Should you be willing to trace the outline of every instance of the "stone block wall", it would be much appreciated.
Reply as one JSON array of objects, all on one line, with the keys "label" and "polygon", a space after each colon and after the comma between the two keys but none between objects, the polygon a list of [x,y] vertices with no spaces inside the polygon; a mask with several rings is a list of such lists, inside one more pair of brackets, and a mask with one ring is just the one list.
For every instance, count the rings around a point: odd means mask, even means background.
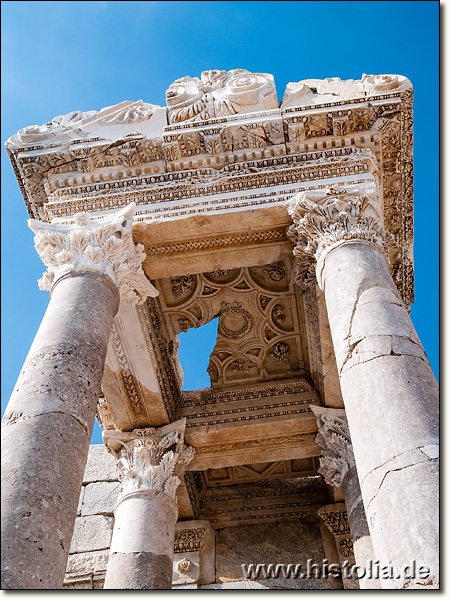
[{"label": "stone block wall", "polygon": [[68,588],[85,589],[94,589],[103,587],[110,547],[114,519],[113,512],[119,489],[114,457],[108,453],[103,444],[90,446],[78,508],[77,516],[69,556],[64,586]]},{"label": "stone block wall", "polygon": [[[306,564],[308,559],[320,563],[329,554],[319,523],[303,523],[294,520],[272,523],[241,525],[214,530],[207,521],[187,521],[177,523],[173,575],[173,587],[181,589],[342,589],[342,580],[265,578],[263,572],[257,580],[245,580],[241,564]],[[82,488],[64,585],[65,589],[101,589],[104,583],[114,520],[113,511],[119,489],[113,458],[103,445],[91,445]],[[193,539],[196,551],[188,551],[189,543]]]}]

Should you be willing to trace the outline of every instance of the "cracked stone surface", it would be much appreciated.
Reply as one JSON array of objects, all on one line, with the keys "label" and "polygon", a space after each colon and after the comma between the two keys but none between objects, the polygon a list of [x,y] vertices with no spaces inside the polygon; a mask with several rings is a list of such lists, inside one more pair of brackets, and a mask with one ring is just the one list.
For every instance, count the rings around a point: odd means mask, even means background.
[{"label": "cracked stone surface", "polygon": [[172,564],[174,549],[175,530],[178,514],[177,503],[164,493],[151,490],[140,490],[124,495],[116,506],[113,536],[111,543],[110,554],[104,589],[170,589],[172,584]]},{"label": "cracked stone surface", "polygon": [[[374,244],[362,241],[350,241],[327,253],[323,268],[322,279],[342,390],[362,493],[376,558],[384,564],[391,564],[400,570],[407,562],[413,560],[430,568],[430,579],[438,575],[438,478],[436,446],[438,442],[438,386],[416,332],[392,279],[382,250]],[[382,580],[385,587],[401,587],[405,582],[400,580]]]},{"label": "cracked stone surface", "polygon": [[[360,565],[367,565],[369,560],[375,560],[372,542],[368,525],[359,482],[355,465],[351,470],[347,472],[342,481],[341,490],[344,496],[350,528],[352,535],[355,564]],[[380,589],[380,584],[379,580],[374,579],[360,578],[359,583],[359,589]]]},{"label": "cracked stone surface", "polygon": [[[117,308],[117,298],[99,277],[85,276],[62,278],[53,289],[50,302],[18,380],[6,412],[2,429],[2,583],[5,589],[52,589],[62,587],[93,424],[99,393],[104,360],[113,318]],[[35,569],[29,570],[29,564],[33,564]]]}]

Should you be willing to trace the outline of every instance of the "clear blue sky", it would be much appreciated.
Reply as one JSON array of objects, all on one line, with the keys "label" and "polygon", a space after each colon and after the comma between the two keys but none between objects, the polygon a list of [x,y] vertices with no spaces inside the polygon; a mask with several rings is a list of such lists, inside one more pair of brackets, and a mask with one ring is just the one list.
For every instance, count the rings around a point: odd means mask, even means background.
[{"label": "clear blue sky", "polygon": [[[199,76],[202,70],[244,68],[254,72],[273,73],[280,100],[288,82],[311,78],[337,77],[359,79],[362,74],[399,74],[407,76],[414,86],[415,252],[416,301],[412,308],[411,316],[434,370],[438,376],[439,189],[439,1],[406,1],[192,2],[95,2],[34,2],[2,1],[2,142],[25,126],[45,123],[54,117],[75,110],[94,110],[126,100],[142,100],[164,106],[165,91],[174,80],[185,75]],[[2,200],[2,414],[47,305],[49,293],[39,291],[36,282],[45,268],[33,248],[33,235],[27,226],[27,213],[6,152],[1,148]],[[189,348],[190,331],[182,341],[182,362],[186,375],[185,388],[193,389],[207,386],[206,357],[201,358],[199,348],[203,346],[208,356],[212,347],[210,326],[208,334]],[[97,426],[92,441],[101,443]]]}]

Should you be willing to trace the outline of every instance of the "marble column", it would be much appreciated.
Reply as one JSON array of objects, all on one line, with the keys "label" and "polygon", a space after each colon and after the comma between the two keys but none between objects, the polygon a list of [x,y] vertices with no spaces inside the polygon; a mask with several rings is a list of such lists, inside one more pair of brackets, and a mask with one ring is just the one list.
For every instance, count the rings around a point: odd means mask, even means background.
[{"label": "marble column", "polygon": [[140,268],[144,249],[135,246],[132,239],[131,228],[134,205],[106,217],[93,221],[84,212],[76,215],[73,223],[64,225],[42,223],[30,220],[29,225],[35,233],[36,249],[48,269],[39,283],[41,288],[50,291],[50,302],[20,374],[2,422],[2,543],[2,585],[4,589],[53,589],[62,587],[101,382],[103,367],[111,328],[120,300],[137,303],[156,292]]},{"label": "marble column", "polygon": [[[318,285],[324,292],[342,391],[361,489],[375,555],[388,576],[380,580],[383,588],[431,587],[438,584],[438,386],[425,353],[391,275],[385,248],[391,242],[380,224],[380,201],[373,195],[367,195],[361,187],[301,193],[291,200],[288,209],[293,219],[291,234],[295,244],[294,253],[302,264],[301,278],[305,281],[305,270],[315,268]],[[393,571],[394,579],[385,571]]]},{"label": "marble column", "polygon": [[184,445],[184,433],[186,418],[158,429],[148,428],[123,433],[104,431],[104,440],[109,449],[116,455],[119,479],[123,485],[114,510],[115,520],[104,589],[171,589],[175,532],[178,513],[176,498],[176,490],[185,471],[194,454],[193,448]]},{"label": "marble column", "polygon": [[[370,560],[374,561],[373,548],[362,499],[361,493],[348,426],[344,410],[310,406],[317,418],[318,430],[316,441],[323,450],[320,460],[319,474],[321,473],[328,484],[340,488],[344,497],[353,546],[353,551],[356,565],[363,568],[360,572],[359,587],[363,589],[380,589],[380,584],[378,579],[362,576],[364,568],[367,576],[369,571],[368,567]],[[346,547],[349,542],[345,542]]]}]

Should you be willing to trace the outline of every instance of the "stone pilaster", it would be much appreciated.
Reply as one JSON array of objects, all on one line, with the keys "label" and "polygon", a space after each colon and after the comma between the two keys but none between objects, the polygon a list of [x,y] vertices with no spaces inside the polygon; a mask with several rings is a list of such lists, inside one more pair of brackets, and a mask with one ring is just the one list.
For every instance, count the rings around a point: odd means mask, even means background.
[{"label": "stone pilaster", "polygon": [[[340,188],[326,191],[304,193],[292,198],[288,209],[294,221],[291,231],[295,244],[294,254],[306,265],[315,266],[317,281],[324,292],[341,386],[362,494],[375,555],[380,564],[392,567],[399,578],[381,580],[383,587],[394,588],[436,584],[438,577],[438,387],[425,353],[390,274],[387,257],[383,248],[391,241],[381,227],[377,199],[358,188],[346,189]],[[411,578],[403,570],[414,561],[424,574],[429,568],[429,577]],[[300,278],[308,278],[304,268]]]},{"label": "stone pilaster", "polygon": [[[369,560],[374,560],[373,549],[361,494],[345,411],[340,409],[328,409],[316,406],[310,406],[316,416],[319,430],[316,440],[317,444],[323,448],[322,455],[319,459],[320,464],[319,473],[321,473],[328,484],[340,488],[344,497],[353,544],[353,551],[356,564],[366,569]],[[380,589],[379,580],[361,577],[359,584],[360,589]]]},{"label": "stone pilaster", "polygon": [[[321,507],[317,512],[328,530],[332,534],[337,551],[339,565],[346,565],[350,567],[355,564],[355,558],[351,532],[345,503],[336,503]],[[344,589],[359,589],[359,584],[356,578],[345,577],[346,573],[342,573],[343,577],[342,582]]]},{"label": "stone pilaster", "polygon": [[104,432],[105,443],[118,459],[116,464],[122,487],[114,512],[115,520],[105,584],[105,589],[171,589],[175,530],[178,514],[176,499],[176,490],[185,471],[194,454],[193,448],[184,445],[185,418],[159,429],[147,428],[126,433]]},{"label": "stone pilaster", "polygon": [[199,520],[195,521],[184,521],[177,523],[175,530],[174,554],[174,565],[172,577],[172,581],[175,588],[180,585],[208,584],[215,582],[215,532],[208,521]]},{"label": "stone pilaster", "polygon": [[99,393],[104,362],[111,328],[120,300],[136,303],[156,293],[140,267],[143,256],[142,248],[136,248],[132,239],[131,228],[134,205],[104,218],[92,221],[86,214],[77,214],[73,224],[59,225],[30,221],[29,225],[35,233],[36,248],[48,270],[40,282],[41,289],[51,289],[49,306],[29,352],[5,413],[2,426],[2,584],[5,589],[54,589],[62,586]]}]

